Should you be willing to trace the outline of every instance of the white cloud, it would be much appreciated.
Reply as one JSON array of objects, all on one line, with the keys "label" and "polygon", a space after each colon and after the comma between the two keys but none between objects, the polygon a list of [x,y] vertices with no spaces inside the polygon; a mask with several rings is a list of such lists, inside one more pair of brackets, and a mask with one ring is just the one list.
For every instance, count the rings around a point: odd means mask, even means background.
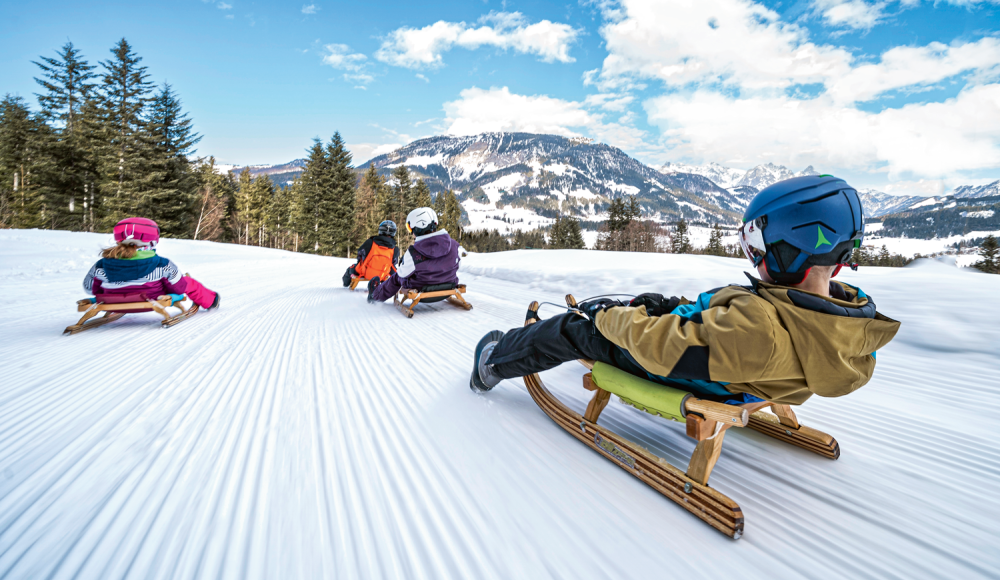
[{"label": "white cloud", "polygon": [[581,103],[554,98],[544,95],[527,96],[511,93],[507,87],[483,89],[473,87],[462,91],[459,99],[444,104],[448,127],[445,133],[453,135],[470,135],[486,132],[512,132],[517,131],[552,134],[574,137],[582,135],[574,130],[598,124],[600,120],[586,111]]},{"label": "white cloud", "polygon": [[366,64],[367,58],[364,54],[358,53],[350,53],[350,49],[348,45],[342,44],[327,44],[324,47],[327,52],[322,58],[322,62],[336,69],[355,71],[361,70]]},{"label": "white cloud", "polygon": [[[643,102],[650,123],[661,129],[663,151],[696,162],[718,161],[743,167],[767,161],[794,166],[886,172],[891,179],[939,179],[967,172],[1000,170],[1000,83],[1000,39],[990,36],[978,40],[893,47],[874,57],[856,56],[842,47],[812,43],[805,28],[782,21],[777,13],[753,0],[621,0],[604,10],[605,23],[600,30],[609,53],[599,70],[584,72],[583,84],[596,86],[602,93],[588,97],[584,104],[610,111],[616,104],[609,95],[628,95],[639,82],[653,79],[661,88],[661,95]],[[809,0],[831,24],[868,29],[877,22],[888,0]],[[916,102],[871,113],[856,106],[892,91],[926,92],[945,82],[959,82],[960,94],[944,102]],[[941,100],[930,92],[925,100]],[[632,127],[626,116],[621,125]]]},{"label": "white cloud", "polygon": [[634,96],[623,93],[600,93],[589,95],[585,99],[584,104],[595,107],[614,112],[624,112],[627,106],[635,100]]},{"label": "white cloud", "polygon": [[223,10],[227,10],[232,9],[232,5],[225,2],[220,2],[217,4],[217,8]]},{"label": "white cloud", "polygon": [[644,132],[620,120],[616,123],[605,123],[601,114],[589,111],[587,107],[598,106],[603,99],[594,99],[594,104],[564,100],[544,95],[522,95],[511,93],[508,87],[483,89],[473,87],[462,91],[458,99],[444,104],[446,134],[459,135],[470,135],[486,132],[521,132],[553,134],[569,137],[589,136],[614,146],[642,155],[652,151],[661,152],[658,144],[652,143]]},{"label": "white cloud", "polygon": [[352,161],[356,167],[377,156],[388,153],[405,145],[405,143],[388,143],[384,144],[372,143],[361,143],[359,144],[348,144],[347,147],[352,155]]},{"label": "white cloud", "polygon": [[300,11],[304,14],[316,14],[319,9],[315,4],[311,4],[307,6],[305,4]]},{"label": "white cloud", "polygon": [[814,9],[819,12],[827,23],[834,26],[843,26],[853,29],[868,30],[878,23],[884,12],[885,2],[876,2],[870,3],[863,0],[813,0]]},{"label": "white cloud", "polygon": [[[619,11],[601,28],[609,52],[599,73],[587,71],[583,82],[607,90],[628,86],[638,78],[660,79],[668,88],[681,88],[691,84],[708,86],[720,83],[734,86],[745,92],[776,91],[802,84],[822,83],[841,101],[868,100],[886,91],[913,86],[922,87],[966,71],[995,72],[1000,65],[1000,43],[996,38],[988,37],[975,42],[946,45],[935,42],[923,47],[895,47],[882,54],[879,63],[857,62],[854,56],[841,47],[817,45],[809,41],[806,29],[780,21],[778,14],[751,0],[703,0],[687,3],[652,0],[622,0]],[[848,14],[855,14],[854,25],[865,26],[860,10],[848,13],[849,6],[861,0],[815,0],[815,5],[834,9],[843,6],[842,23],[848,24]],[[866,4],[869,13],[881,4]]]},{"label": "white cloud", "polygon": [[228,14],[224,16],[226,17],[224,18],[229,19],[234,19],[234,15],[232,14]]},{"label": "white cloud", "polygon": [[1000,167],[1000,85],[995,84],[968,88],[952,99],[939,103],[910,104],[901,108],[872,113],[837,104],[826,95],[807,101],[786,96],[733,98],[708,90],[701,90],[689,95],[672,94],[652,99],[645,104],[650,121],[661,127],[667,145],[677,154],[696,160],[712,160],[744,166],[769,161],[795,166],[813,165],[819,168],[852,168],[873,171],[887,171],[891,180],[912,176],[936,178],[960,172]]},{"label": "white cloud", "polygon": [[895,47],[882,54],[879,64],[861,64],[844,75],[828,82],[829,94],[839,102],[868,101],[887,91],[899,88],[928,85],[967,71],[976,71],[988,75],[1000,71],[1000,39],[987,37],[975,42],[949,46],[935,42],[923,47],[903,46]]},{"label": "white cloud", "polygon": [[374,81],[374,76],[366,72],[361,71],[357,72],[351,72],[343,74],[343,78],[348,81],[365,85],[369,84]]},{"label": "white cloud", "polygon": [[349,46],[344,44],[328,44],[323,47],[326,53],[322,58],[323,63],[335,69],[346,71],[342,75],[345,81],[355,84],[355,89],[366,89],[366,85],[374,81],[375,77],[370,71],[369,63],[366,56],[360,53],[351,53]]},{"label": "white cloud", "polygon": [[664,2],[656,0],[623,0],[615,17],[601,28],[609,54],[604,61],[598,86],[608,89],[626,85],[635,77],[657,79],[669,86],[678,87],[691,83],[710,84],[721,82],[749,89],[780,89],[799,83],[815,83],[848,72],[852,55],[839,47],[819,46],[808,41],[806,29],[782,22],[776,12],[749,0],[702,0],[686,2]]},{"label": "white cloud", "polygon": [[424,75],[419,73],[418,72],[415,76],[415,77],[428,83],[430,82],[430,79]]},{"label": "white cloud", "polygon": [[462,22],[457,23],[442,21],[417,29],[405,27],[392,31],[375,54],[376,59],[392,65],[410,68],[434,67],[442,64],[442,54],[456,46],[472,50],[485,46],[492,46],[501,49],[536,55],[545,62],[574,62],[573,58],[569,56],[569,48],[580,33],[569,25],[544,20],[530,25],[521,13],[500,12],[487,15],[480,19],[478,28]]}]

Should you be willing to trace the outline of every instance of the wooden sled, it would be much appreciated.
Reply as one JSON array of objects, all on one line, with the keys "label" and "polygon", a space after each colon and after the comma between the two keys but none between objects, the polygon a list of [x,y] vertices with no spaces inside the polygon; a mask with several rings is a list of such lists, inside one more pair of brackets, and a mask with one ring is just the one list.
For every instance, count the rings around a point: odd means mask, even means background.
[{"label": "wooden sled", "polygon": [[350,291],[354,291],[360,282],[366,282],[370,279],[361,277],[353,277],[349,286]]},{"label": "wooden sled", "polygon": [[[461,296],[466,292],[466,287],[463,283],[453,286],[447,285],[428,286],[420,290],[400,290],[394,297],[394,305],[408,318],[412,318],[414,308],[419,302],[430,303],[446,300],[452,304],[469,311],[474,307]],[[406,300],[410,300],[410,304],[406,304]]]},{"label": "wooden sled", "polygon": [[[67,327],[63,334],[76,334],[117,320],[128,313],[155,311],[164,317],[161,323],[161,327],[170,327],[188,318],[198,312],[199,307],[196,303],[186,308],[181,302],[187,299],[186,295],[169,294],[160,296],[155,300],[139,300],[128,302],[97,302],[97,298],[85,298],[77,302],[77,310],[84,313],[78,323]],[[176,307],[182,310],[180,314],[173,316],[165,309],[169,307]],[[95,320],[91,319],[103,312],[103,316]]]},{"label": "wooden sled", "polygon": [[[587,360],[579,361],[593,371],[583,376],[583,387],[595,393],[582,416],[557,399],[544,385],[537,373],[523,377],[525,384],[535,403],[559,425],[576,438],[602,454],[626,471],[729,537],[739,539],[744,533],[744,517],[739,504],[707,485],[710,475],[720,455],[726,431],[734,427],[749,427],[762,433],[833,459],[839,458],[839,447],[835,439],[819,431],[800,425],[790,407],[765,401],[741,405],[734,405],[699,399],[688,393],[636,377],[609,365]],[[687,435],[698,442],[685,471],[597,423],[613,392],[625,403],[651,414],[685,423]],[[526,325],[537,321],[538,301],[530,305]],[[565,298],[571,308],[577,304],[571,294]],[[761,411],[770,406],[775,415]]]}]

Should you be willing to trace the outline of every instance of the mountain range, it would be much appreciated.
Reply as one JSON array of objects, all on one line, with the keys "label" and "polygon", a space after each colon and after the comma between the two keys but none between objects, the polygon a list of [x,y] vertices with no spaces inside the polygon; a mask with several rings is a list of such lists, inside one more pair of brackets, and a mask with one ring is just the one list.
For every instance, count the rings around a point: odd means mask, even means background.
[{"label": "mountain range", "polygon": [[[422,139],[356,166],[359,173],[372,164],[390,180],[392,170],[402,165],[411,170],[413,180],[424,179],[434,193],[450,189],[460,197],[471,226],[502,230],[529,229],[547,224],[560,214],[574,215],[592,230],[602,222],[611,199],[626,195],[635,196],[647,218],[669,223],[681,217],[693,222],[735,225],[753,196],[762,189],[790,177],[819,174],[812,166],[797,172],[769,162],[744,171],[714,163],[702,165],[671,163],[648,167],[617,148],[588,139],[525,133],[486,133],[470,136],[439,136]],[[867,218],[875,218],[895,214],[992,205],[1000,195],[1000,180],[987,185],[958,187],[951,195],[935,197],[895,196],[871,189],[859,189]],[[301,174],[306,160],[297,159],[287,164],[245,167],[254,175],[268,175],[278,183],[289,183]]]}]

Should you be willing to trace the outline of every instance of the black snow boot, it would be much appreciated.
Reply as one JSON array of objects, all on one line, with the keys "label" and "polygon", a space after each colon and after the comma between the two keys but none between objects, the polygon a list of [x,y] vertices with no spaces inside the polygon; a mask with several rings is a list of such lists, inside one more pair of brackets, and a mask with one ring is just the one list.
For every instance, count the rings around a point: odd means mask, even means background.
[{"label": "black snow boot", "polygon": [[470,381],[470,389],[476,392],[487,392],[496,386],[503,379],[493,374],[492,365],[486,364],[494,349],[497,344],[503,337],[504,333],[498,330],[493,330],[484,336],[479,342],[476,347],[474,357],[474,366]]},{"label": "black snow boot", "polygon": [[373,298],[374,293],[376,289],[380,283],[380,278],[376,276],[370,279],[368,283],[368,295],[367,299],[369,303],[377,303]]},{"label": "black snow boot", "polygon": [[218,308],[220,304],[220,293],[216,292],[214,300],[212,304],[207,310],[210,310]]}]

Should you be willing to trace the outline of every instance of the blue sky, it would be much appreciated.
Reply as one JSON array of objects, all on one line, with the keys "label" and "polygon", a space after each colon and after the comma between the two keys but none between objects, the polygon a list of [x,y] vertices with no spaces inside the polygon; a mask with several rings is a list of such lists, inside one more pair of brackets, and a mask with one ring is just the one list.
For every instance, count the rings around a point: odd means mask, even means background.
[{"label": "blue sky", "polygon": [[1000,7],[995,0],[803,0],[792,2],[754,2],[747,0],[662,0],[406,2],[250,2],[235,0],[155,2],[55,1],[40,14],[38,5],[5,3],[0,10],[0,92],[33,97],[37,70],[31,62],[71,40],[91,62],[107,59],[112,45],[124,35],[143,58],[154,80],[173,84],[203,138],[198,151],[226,163],[281,163],[301,156],[313,137],[326,139],[339,130],[359,161],[415,139],[432,135],[517,130],[587,136],[619,147],[645,162],[719,163],[742,168],[769,161],[798,170],[807,165],[894,193],[938,194],[956,185],[1000,178]]}]

